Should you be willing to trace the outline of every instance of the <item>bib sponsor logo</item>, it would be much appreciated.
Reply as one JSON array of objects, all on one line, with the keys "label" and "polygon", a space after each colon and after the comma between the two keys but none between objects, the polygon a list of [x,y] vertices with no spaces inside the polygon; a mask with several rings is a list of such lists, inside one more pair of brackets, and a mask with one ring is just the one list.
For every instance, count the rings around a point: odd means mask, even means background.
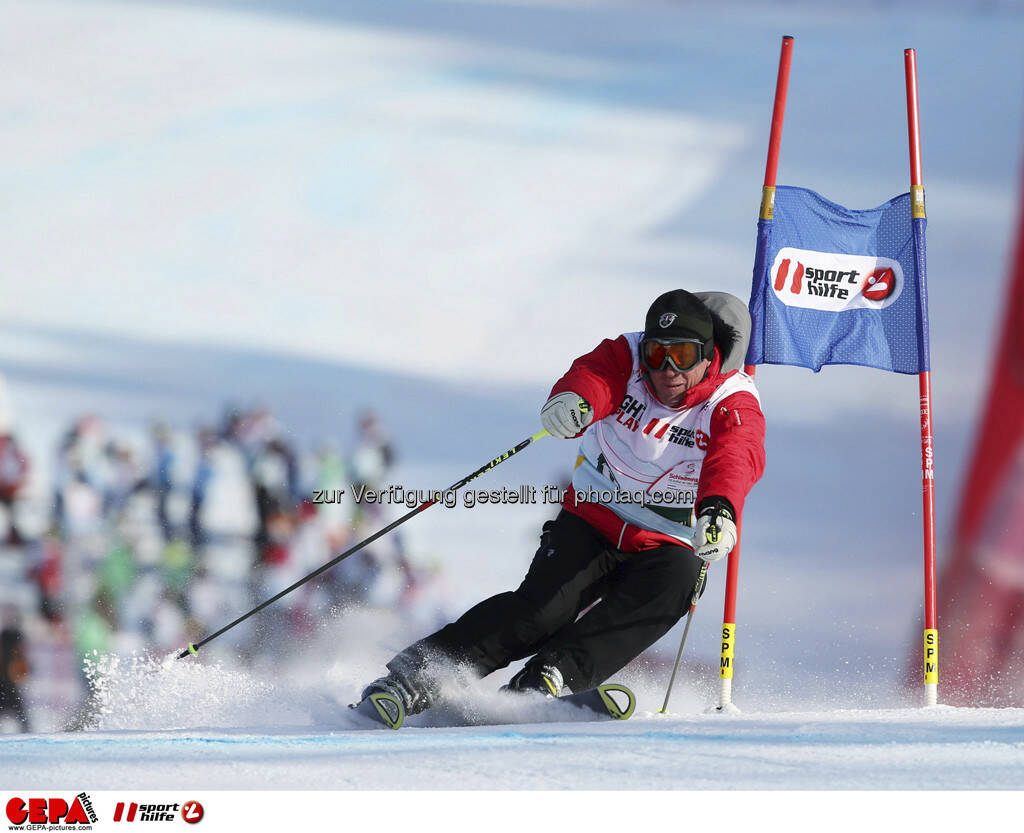
[{"label": "bib sponsor logo", "polygon": [[647,407],[646,405],[629,394],[626,394],[623,401],[615,415],[616,422],[633,432],[637,431],[640,425],[640,421]]},{"label": "bib sponsor logo", "polygon": [[699,480],[695,477],[682,475],[678,475],[674,472],[669,474],[668,481],[668,487],[676,491],[682,491],[688,488],[694,488],[697,484]]},{"label": "bib sponsor logo", "polygon": [[778,251],[771,270],[772,287],[777,298],[788,306],[832,312],[839,312],[852,309],[883,309],[895,302],[903,290],[904,278],[901,266],[897,261],[882,257],[819,252],[786,247]]}]

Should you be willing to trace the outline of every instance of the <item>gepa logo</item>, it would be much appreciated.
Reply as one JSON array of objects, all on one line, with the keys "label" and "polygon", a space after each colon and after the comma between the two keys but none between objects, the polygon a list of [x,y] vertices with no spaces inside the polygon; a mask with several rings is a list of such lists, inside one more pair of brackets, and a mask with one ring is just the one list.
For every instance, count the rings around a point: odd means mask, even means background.
[{"label": "gepa logo", "polygon": [[20,826],[28,823],[30,830],[35,825],[52,825],[64,830],[73,825],[85,825],[87,830],[99,820],[88,796],[85,792],[78,794],[70,805],[65,799],[57,797],[32,797],[25,799],[15,796],[6,803],[6,816],[13,825]]},{"label": "gepa logo", "polygon": [[789,306],[835,312],[853,309],[883,309],[896,301],[903,289],[904,278],[901,266],[897,261],[883,257],[818,252],[785,247],[776,255],[771,272],[772,287],[777,298]]}]

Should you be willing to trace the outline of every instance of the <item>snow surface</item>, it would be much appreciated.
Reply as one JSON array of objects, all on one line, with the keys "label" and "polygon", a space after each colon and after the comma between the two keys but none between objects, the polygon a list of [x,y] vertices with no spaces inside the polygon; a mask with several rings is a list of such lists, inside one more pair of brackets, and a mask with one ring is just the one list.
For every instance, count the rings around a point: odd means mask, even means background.
[{"label": "snow surface", "polygon": [[12,790],[35,784],[73,784],[78,788],[179,790],[189,788],[251,789],[272,785],[275,789],[528,790],[817,790],[1020,789],[1024,775],[1024,749],[1021,710],[965,710],[939,706],[921,710],[843,710],[720,717],[716,715],[660,716],[647,711],[623,723],[538,723],[492,727],[346,731],[333,719],[330,725],[291,731],[275,725],[266,732],[256,729],[105,732],[4,740],[3,755],[15,774],[4,786]]},{"label": "snow surface", "polygon": [[[538,405],[570,359],[606,336],[639,326],[651,297],[677,285],[747,294],[780,35],[797,36],[779,181],[811,187],[850,207],[874,206],[907,188],[902,48],[917,47],[927,194],[939,529],[952,528],[960,472],[987,377],[982,351],[994,341],[1019,181],[1024,20],[1014,4],[758,4],[405,2],[1,3],[0,176],[6,199],[0,238],[6,289],[0,317],[0,370],[8,380],[19,429],[42,460],[72,416],[88,409],[129,430],[156,414],[185,425],[214,416],[224,401],[265,400],[303,442],[338,434],[364,404],[378,408],[399,441],[402,482],[416,488],[448,485],[536,429]],[[671,717],[656,716],[681,625],[658,645],[664,660],[624,674],[641,698],[637,716],[625,723],[439,730],[414,724],[398,733],[347,729],[344,705],[414,633],[378,630],[342,616],[325,624],[327,644],[298,645],[283,666],[242,672],[217,666],[124,664],[107,669],[109,709],[95,732],[0,738],[3,787],[58,783],[76,787],[588,789],[1021,789],[1024,785],[1024,715],[1018,710],[920,709],[901,687],[910,646],[921,638],[920,510],[916,380],[855,368],[770,368],[757,374],[769,422],[769,468],[746,507],[737,649],[736,714],[704,714],[715,700],[724,570],[715,570],[697,614]],[[457,609],[519,581],[549,507],[432,510],[403,529],[412,551],[446,565]],[[557,482],[569,468],[573,449],[547,440],[489,475],[487,486]]]},{"label": "snow surface", "polygon": [[440,727],[455,713],[451,707],[414,716],[399,732],[370,727],[344,707],[357,693],[352,684],[357,668],[336,665],[298,680],[285,673],[277,681],[248,672],[174,660],[159,662],[108,658],[102,661],[98,731],[0,738],[0,757],[5,763],[5,789],[54,783],[92,789],[249,789],[268,784],[277,789],[644,790],[676,789],[795,790],[1020,789],[1024,782],[1024,709],[919,708],[728,712],[705,711],[690,692],[676,693],[668,715],[657,714],[664,696],[662,680],[628,673],[623,676],[638,692],[638,711],[627,721],[580,721],[577,710],[554,703],[560,723],[537,722],[549,707],[535,702],[512,703],[484,680],[473,683],[468,691],[450,683],[445,692],[485,719],[506,715],[505,725]]}]

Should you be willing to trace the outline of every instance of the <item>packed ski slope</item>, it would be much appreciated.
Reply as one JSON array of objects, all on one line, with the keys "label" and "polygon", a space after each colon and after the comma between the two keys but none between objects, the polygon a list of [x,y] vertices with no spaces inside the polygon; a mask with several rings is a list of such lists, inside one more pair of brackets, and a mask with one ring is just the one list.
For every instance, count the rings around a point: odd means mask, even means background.
[{"label": "packed ski slope", "polygon": [[[950,528],[1003,286],[1021,148],[1023,17],[1010,5],[926,10],[913,2],[846,11],[839,4],[495,3],[40,3],[0,2],[0,50],[9,57],[0,112],[0,175],[10,207],[0,231],[9,291],[0,312],[0,371],[7,377],[20,432],[42,458],[72,416],[91,410],[130,430],[158,413],[187,424],[229,399],[262,398],[306,441],[335,434],[363,404],[382,412],[400,445],[402,481],[409,487],[442,488],[536,430],[538,405],[570,359],[605,337],[638,326],[651,297],[677,285],[747,294],[779,36],[797,36],[780,178],[854,207],[875,206],[907,187],[902,48],[918,48],[929,246],[940,529]],[[102,669],[103,708],[93,731],[0,738],[1,786],[383,789],[1019,789],[1024,786],[1024,714],[1016,710],[920,709],[902,686],[910,646],[920,638],[920,511],[915,380],[847,367],[810,372],[770,366],[757,375],[769,422],[769,469],[746,508],[737,648],[736,713],[713,713],[724,569],[715,575],[698,611],[671,716],[657,716],[681,627],[622,679],[639,693],[639,711],[629,722],[439,729],[420,717],[398,733],[351,728],[344,708],[391,654],[415,636],[400,624],[339,615],[273,667],[243,671],[226,664],[119,662]],[[518,582],[550,506],[434,509],[402,529],[413,552],[444,562],[456,610]],[[488,475],[488,486],[557,483],[572,464],[573,448],[550,440]],[[505,681],[480,682],[481,699]]]},{"label": "packed ski slope", "polygon": [[329,671],[294,680],[288,672],[274,681],[242,671],[184,664],[171,659],[163,663],[114,663],[105,668],[98,731],[0,739],[6,787],[53,783],[107,789],[251,789],[264,785],[279,789],[647,790],[658,789],[816,790],[1019,789],[1024,785],[1024,709],[809,709],[775,712],[756,707],[747,712],[705,712],[701,697],[684,690],[674,696],[669,715],[655,714],[663,699],[663,681],[628,672],[625,677],[638,692],[638,711],[627,721],[580,722],[568,709],[561,723],[537,722],[536,703],[512,704],[484,681],[458,694],[480,715],[508,714],[510,725],[444,727],[451,710],[415,716],[399,732],[369,728],[344,706],[358,693],[351,683],[359,669],[336,663]]},{"label": "packed ski slope", "polygon": [[587,723],[509,725],[499,728],[401,729],[399,734],[331,729],[288,730],[275,725],[265,732],[253,729],[79,734],[4,740],[3,756],[13,768],[5,789],[37,784],[96,785],[95,789],[236,789],[403,790],[815,790],[1020,789],[1024,772],[1020,714],[997,709],[958,714],[949,706],[934,712],[900,710],[809,712],[723,717],[638,715],[625,724]]}]

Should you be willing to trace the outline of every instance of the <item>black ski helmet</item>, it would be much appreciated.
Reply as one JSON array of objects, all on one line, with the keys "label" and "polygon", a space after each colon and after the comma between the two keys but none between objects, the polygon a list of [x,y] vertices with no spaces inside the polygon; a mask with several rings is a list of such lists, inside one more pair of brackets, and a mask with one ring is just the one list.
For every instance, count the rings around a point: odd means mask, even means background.
[{"label": "black ski helmet", "polygon": [[668,341],[675,339],[696,339],[702,341],[704,348],[703,352],[704,358],[710,359],[714,351],[713,322],[710,311],[694,294],[681,289],[677,289],[663,294],[654,301],[647,314],[645,323],[644,338]]}]

